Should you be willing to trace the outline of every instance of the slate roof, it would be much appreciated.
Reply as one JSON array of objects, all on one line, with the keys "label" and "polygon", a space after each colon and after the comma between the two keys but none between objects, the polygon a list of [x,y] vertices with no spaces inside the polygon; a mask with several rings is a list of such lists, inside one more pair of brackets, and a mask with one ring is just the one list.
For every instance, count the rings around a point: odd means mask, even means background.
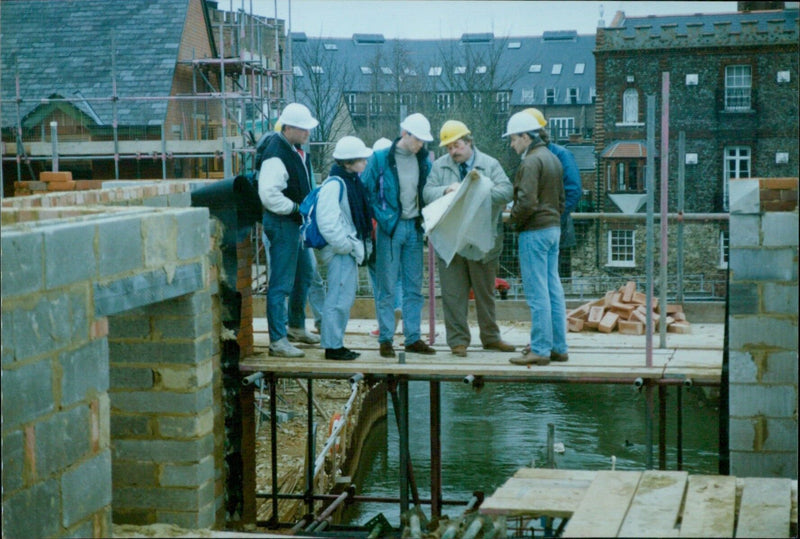
[{"label": "slate roof", "polygon": [[[742,22],[756,24],[756,31],[765,32],[769,29],[766,21],[781,20],[785,29],[791,29],[797,27],[798,9],[787,9],[779,11],[756,11],[706,14],[699,13],[686,15],[667,15],[624,18],[619,25],[625,29],[624,35],[634,36],[636,26],[651,26],[650,35],[660,35],[663,27],[668,26],[675,26],[677,34],[687,34],[687,25],[702,25],[701,33],[713,33],[716,25],[723,23],[729,23],[728,32],[733,33],[742,33]],[[702,3],[697,5],[702,8]]]},{"label": "slate roof", "polygon": [[574,145],[568,144],[564,146],[574,155],[579,170],[590,171],[594,171],[596,166],[596,162],[594,154],[594,146],[590,144],[580,144]]},{"label": "slate roof", "polygon": [[[595,87],[594,35],[579,35],[574,31],[545,32],[540,36],[497,38],[492,33],[465,34],[459,39],[440,40],[385,40],[381,34],[354,34],[352,38],[309,37],[304,33],[291,33],[294,64],[300,66],[303,50],[316,51],[321,43],[325,48],[325,54],[333,55],[337,64],[343,65],[355,77],[351,87],[343,88],[343,92],[374,92],[374,74],[362,74],[361,67],[372,67],[377,54],[386,60],[386,67],[391,67],[390,60],[397,41],[408,54],[409,68],[414,68],[417,77],[427,77],[431,67],[443,66],[442,58],[474,57],[493,46],[503,46],[503,53],[499,68],[503,71],[498,80],[505,80],[507,75],[516,79],[510,89],[512,93],[510,102],[511,106],[545,105],[545,88],[558,88],[556,104],[568,104],[567,88],[578,88],[578,104],[592,104],[590,89]],[[294,85],[302,90],[309,77],[294,77]],[[561,64],[561,74],[553,74],[553,64]],[[390,91],[389,84],[393,77],[386,76],[386,88],[378,91]],[[542,66],[539,72],[530,72],[533,64]],[[576,66],[580,63],[584,64],[582,73],[576,73]],[[439,84],[445,86],[447,78],[443,72]],[[442,91],[448,90],[440,86]]]},{"label": "slate roof", "polygon": [[[16,113],[12,104],[7,101],[15,99],[15,71],[19,72],[21,98],[26,99],[41,99],[56,95],[70,99],[79,95],[87,99],[112,96],[112,37],[117,51],[115,62],[117,92],[119,96],[166,96],[170,94],[184,25],[190,0],[54,0],[35,1],[3,0],[0,14],[4,31],[2,35],[2,97],[4,101],[2,126],[16,125]],[[120,101],[118,107],[119,125],[137,125],[158,124],[166,119],[167,101]],[[112,125],[112,104],[108,102],[85,101],[75,105],[101,125]],[[22,102],[21,107],[22,118],[41,104],[34,102]]]}]

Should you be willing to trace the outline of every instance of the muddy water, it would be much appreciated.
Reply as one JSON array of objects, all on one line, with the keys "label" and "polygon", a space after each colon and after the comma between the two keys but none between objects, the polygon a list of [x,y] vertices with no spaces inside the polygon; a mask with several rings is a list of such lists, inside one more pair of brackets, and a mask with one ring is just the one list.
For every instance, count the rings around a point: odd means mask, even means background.
[{"label": "muddy water", "polygon": [[[555,466],[562,469],[611,469],[611,456],[616,456],[616,470],[644,470],[647,462],[646,445],[645,394],[630,386],[555,384],[550,385],[488,384],[479,392],[462,383],[441,383],[442,437],[442,478],[444,499],[468,501],[474,491],[483,491],[488,497],[520,467],[545,466],[548,423],[554,425],[556,446],[563,444],[564,452],[555,454]],[[708,389],[682,389],[683,411],[683,469],[693,473],[716,474],[718,469],[718,404]],[[356,479],[357,495],[399,496],[399,438],[393,409],[389,400],[388,418],[371,432],[362,457],[361,468]],[[411,382],[409,386],[410,450],[417,484],[421,498],[430,498],[429,385],[425,382]],[[399,526],[399,504],[363,503],[352,506],[347,515],[349,524],[362,524],[382,512],[393,526]],[[676,388],[669,388],[667,403],[667,469],[677,470],[676,417]],[[655,408],[653,462],[658,467],[658,412]],[[464,506],[444,505],[443,512],[452,516],[461,515]],[[422,507],[430,517],[430,506]],[[653,393],[657,408],[657,391]]]}]

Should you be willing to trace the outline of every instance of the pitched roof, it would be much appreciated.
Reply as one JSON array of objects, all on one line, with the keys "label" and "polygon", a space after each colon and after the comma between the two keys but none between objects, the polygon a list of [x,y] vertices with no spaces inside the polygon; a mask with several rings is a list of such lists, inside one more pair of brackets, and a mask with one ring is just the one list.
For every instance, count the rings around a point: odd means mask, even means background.
[{"label": "pitched roof", "polygon": [[[620,158],[642,158],[647,157],[647,146],[645,142],[636,140],[638,141],[615,141],[613,142],[603,150],[600,157],[605,158],[619,159]],[[657,149],[655,155],[658,156]]]},{"label": "pitched roof", "polygon": [[[118,97],[153,97],[169,95],[190,0],[80,0],[44,1],[2,0],[2,26],[14,30],[2,33],[3,100],[15,100],[15,73],[19,73],[20,97],[24,100],[38,100],[55,94],[67,98],[81,97],[85,100],[74,105],[102,125],[112,125],[112,105],[110,101],[93,101],[94,98],[108,98],[112,96],[112,41],[116,50],[114,68]],[[120,125],[138,125],[157,124],[165,120],[167,100],[119,101],[118,116]],[[20,112],[23,118],[41,104],[34,101],[23,101]],[[7,106],[3,118],[3,126],[16,125],[16,114]]]},{"label": "pitched roof", "polygon": [[[546,32],[541,36],[497,38],[492,33],[464,34],[458,39],[430,40],[387,40],[380,34],[356,34],[351,38],[310,37],[303,33],[291,33],[294,64],[299,66],[305,50],[308,57],[314,57],[317,50],[324,50],[336,65],[343,65],[353,78],[351,84],[343,92],[358,92],[393,91],[396,74],[392,64],[395,50],[401,50],[408,69],[407,77],[437,77],[437,87],[448,92],[448,79],[455,80],[454,73],[437,72],[434,68],[454,70],[469,65],[479,66],[477,58],[491,56],[492,49],[502,53],[498,66],[500,72],[498,80],[514,80],[509,88],[501,88],[512,92],[510,102],[511,106],[532,105],[545,105],[547,88],[557,88],[556,105],[569,103],[568,88],[578,88],[577,103],[589,105],[595,83],[594,35],[579,35],[574,31]],[[294,85],[301,89],[308,84],[306,75],[294,78]],[[374,73],[378,57],[380,66],[388,68],[391,72]]]}]

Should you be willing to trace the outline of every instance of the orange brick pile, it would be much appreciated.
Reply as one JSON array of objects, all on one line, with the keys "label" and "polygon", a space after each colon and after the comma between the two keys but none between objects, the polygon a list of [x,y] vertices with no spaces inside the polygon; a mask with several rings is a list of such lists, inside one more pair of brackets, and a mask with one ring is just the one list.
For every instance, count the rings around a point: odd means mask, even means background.
[{"label": "orange brick pile", "polygon": [[[603,298],[583,304],[567,312],[568,330],[572,332],[580,332],[586,330],[594,330],[605,333],[610,333],[616,330],[621,334],[640,335],[645,334],[647,315],[645,293],[637,291],[635,281],[629,281],[618,290],[608,291]],[[676,304],[666,304],[666,319],[667,331],[673,333],[690,333],[690,324],[686,319],[682,305]],[[660,310],[657,298],[652,298],[653,310],[650,314],[653,322],[654,332],[658,330],[660,319]]]},{"label": "orange brick pile", "polygon": [[100,189],[104,180],[74,180],[70,171],[57,172],[47,171],[42,171],[39,177],[39,181],[24,181],[14,182],[14,196],[26,196],[58,191],[78,191],[96,189]]}]

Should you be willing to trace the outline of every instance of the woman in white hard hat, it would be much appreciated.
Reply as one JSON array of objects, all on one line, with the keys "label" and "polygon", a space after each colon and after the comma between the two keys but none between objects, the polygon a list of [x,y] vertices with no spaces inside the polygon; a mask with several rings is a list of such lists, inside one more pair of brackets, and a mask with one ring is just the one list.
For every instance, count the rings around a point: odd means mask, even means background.
[{"label": "woman in white hard hat", "polygon": [[519,365],[546,365],[553,361],[567,361],[566,322],[565,298],[558,271],[558,261],[560,233],[560,214],[564,211],[565,197],[562,178],[563,172],[559,159],[549,150],[539,134],[541,126],[535,117],[524,111],[515,114],[509,119],[506,132],[502,137],[510,137],[511,148],[522,158],[515,176],[513,186],[514,190],[510,221],[519,234],[518,244],[520,265],[524,289],[532,320],[530,345],[524,349],[521,356],[511,358],[509,362]]},{"label": "woman in white hard hat", "polygon": [[319,251],[323,263],[327,264],[328,289],[324,303],[321,330],[321,345],[325,350],[325,358],[331,360],[353,360],[360,354],[347,348],[343,343],[346,327],[355,298],[358,280],[358,266],[364,264],[372,251],[372,214],[366,190],[359,178],[372,152],[358,137],[346,136],[337,141],[333,154],[335,163],[319,192],[317,203],[317,223],[320,232],[328,244]]}]

